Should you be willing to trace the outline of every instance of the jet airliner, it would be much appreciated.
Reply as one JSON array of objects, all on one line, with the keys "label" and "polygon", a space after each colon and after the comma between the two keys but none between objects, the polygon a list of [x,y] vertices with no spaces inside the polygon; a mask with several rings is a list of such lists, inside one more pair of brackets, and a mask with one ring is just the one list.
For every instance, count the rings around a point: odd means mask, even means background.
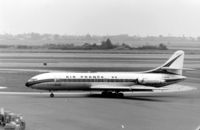
[{"label": "jet airliner", "polygon": [[154,69],[146,71],[140,72],[50,72],[37,75],[31,78],[27,81],[25,85],[30,88],[34,89],[47,90],[50,92],[50,97],[54,97],[54,91],[67,91],[71,90],[76,91],[101,91],[103,96],[111,95],[115,95],[123,98],[123,92],[134,91],[146,91],[161,90],[166,89],[162,87],[179,82],[185,79],[186,77],[182,75],[183,66],[184,58],[184,51],[180,50],[174,53],[164,64]]}]

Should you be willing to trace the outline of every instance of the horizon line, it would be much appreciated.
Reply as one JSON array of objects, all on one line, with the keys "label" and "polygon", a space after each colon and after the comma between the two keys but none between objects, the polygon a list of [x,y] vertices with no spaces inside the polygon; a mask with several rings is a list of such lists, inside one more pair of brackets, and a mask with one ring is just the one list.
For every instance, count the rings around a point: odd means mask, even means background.
[{"label": "horizon line", "polygon": [[147,35],[133,34],[120,33],[118,34],[92,34],[88,33],[84,34],[69,34],[65,33],[67,34],[55,33],[46,33],[32,32],[16,33],[11,33],[3,32],[5,33],[0,33],[0,35],[11,35],[15,36],[17,35],[32,34],[48,35],[53,35],[68,36],[92,36],[90,37],[97,36],[101,37],[110,36],[124,36],[135,37],[133,36],[138,37],[184,37],[189,38],[189,37],[193,38],[197,38],[200,37],[200,35],[198,36],[192,36],[183,34],[181,35],[165,34],[160,34],[154,35],[156,34],[149,35],[151,34]]}]

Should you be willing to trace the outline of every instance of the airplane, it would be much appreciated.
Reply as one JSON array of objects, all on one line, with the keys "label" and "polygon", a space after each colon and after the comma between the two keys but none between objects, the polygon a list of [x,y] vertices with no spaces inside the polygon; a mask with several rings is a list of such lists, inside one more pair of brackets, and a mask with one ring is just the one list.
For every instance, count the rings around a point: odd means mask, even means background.
[{"label": "airplane", "polygon": [[184,56],[184,51],[180,50],[174,53],[164,64],[154,69],[146,71],[140,72],[53,72],[43,73],[35,76],[29,79],[24,85],[33,89],[48,90],[50,93],[50,97],[54,97],[54,91],[71,91],[69,90],[78,91],[100,91],[103,96],[114,95],[118,97],[123,97],[125,92],[144,91],[165,90],[165,86],[179,82],[187,78],[182,75],[183,68]]}]

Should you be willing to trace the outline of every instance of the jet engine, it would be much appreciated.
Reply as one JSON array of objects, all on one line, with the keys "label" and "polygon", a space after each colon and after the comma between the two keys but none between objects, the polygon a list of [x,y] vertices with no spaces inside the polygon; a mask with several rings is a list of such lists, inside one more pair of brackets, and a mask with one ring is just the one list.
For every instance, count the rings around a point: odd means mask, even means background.
[{"label": "jet engine", "polygon": [[165,80],[161,79],[157,79],[147,78],[138,78],[138,83],[141,84],[160,84],[165,83]]}]

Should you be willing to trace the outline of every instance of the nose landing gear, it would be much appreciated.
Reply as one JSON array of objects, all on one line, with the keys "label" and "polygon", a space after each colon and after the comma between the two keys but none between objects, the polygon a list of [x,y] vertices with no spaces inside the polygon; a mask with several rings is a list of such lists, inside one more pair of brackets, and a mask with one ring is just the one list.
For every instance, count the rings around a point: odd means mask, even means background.
[{"label": "nose landing gear", "polygon": [[53,91],[49,91],[52,92],[50,94],[50,96],[52,99],[55,95],[54,96]]}]

